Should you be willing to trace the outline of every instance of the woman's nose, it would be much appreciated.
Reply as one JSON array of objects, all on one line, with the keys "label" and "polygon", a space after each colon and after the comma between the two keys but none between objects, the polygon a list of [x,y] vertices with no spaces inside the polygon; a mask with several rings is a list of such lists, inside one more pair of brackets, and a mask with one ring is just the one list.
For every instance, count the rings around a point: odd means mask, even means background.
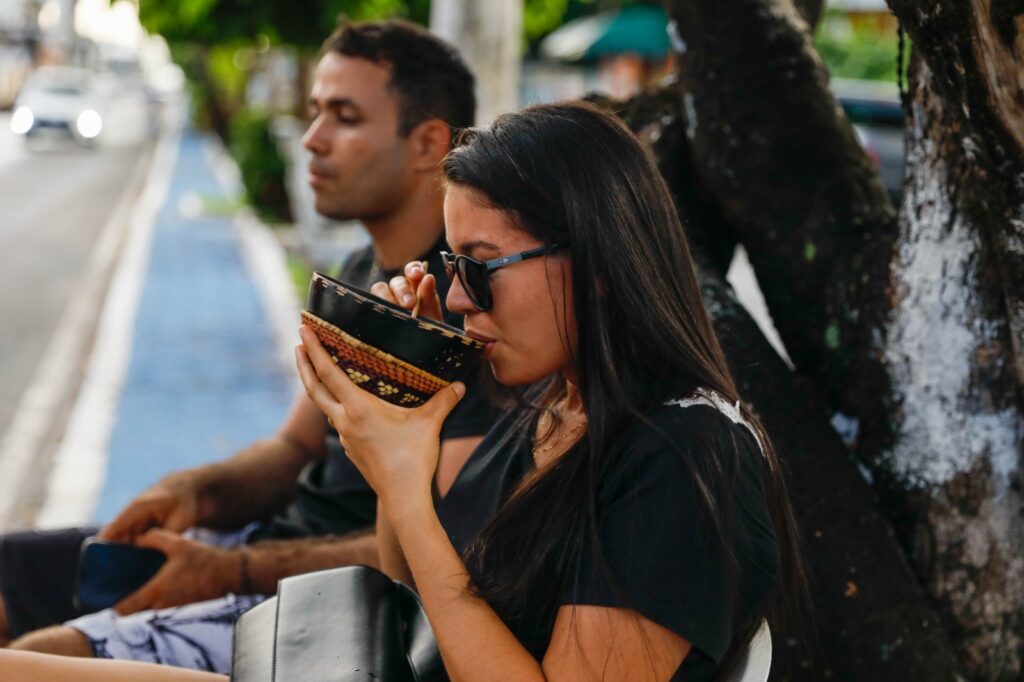
[{"label": "woman's nose", "polygon": [[457,276],[452,277],[451,284],[446,296],[446,308],[452,313],[462,315],[468,315],[477,311],[477,309],[473,304],[466,293],[459,278]]}]

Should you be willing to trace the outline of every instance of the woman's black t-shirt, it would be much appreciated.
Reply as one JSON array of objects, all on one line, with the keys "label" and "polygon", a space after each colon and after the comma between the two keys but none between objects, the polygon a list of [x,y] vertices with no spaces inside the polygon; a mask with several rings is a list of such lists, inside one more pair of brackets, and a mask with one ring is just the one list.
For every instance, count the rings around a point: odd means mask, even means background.
[{"label": "woman's black t-shirt", "polygon": [[[619,462],[600,485],[597,502],[598,531],[603,554],[614,577],[611,582],[595,564],[588,546],[576,558],[574,570],[565,578],[558,603],[630,608],[689,641],[693,645],[673,679],[710,680],[739,629],[750,622],[774,591],[779,569],[779,553],[767,503],[767,465],[755,436],[732,407],[708,391],[649,412],[648,423],[635,423],[620,441],[623,449]],[[531,443],[534,422],[517,410],[505,413],[470,458],[448,494],[438,504],[438,515],[456,550],[461,554],[525,476],[534,470]],[[718,530],[709,522],[691,473],[676,448],[685,447],[706,480],[717,481],[708,491],[715,505]],[[542,654],[551,632],[521,632],[511,623],[515,636],[536,654]],[[524,612],[541,613],[544,605],[526,605]]]}]

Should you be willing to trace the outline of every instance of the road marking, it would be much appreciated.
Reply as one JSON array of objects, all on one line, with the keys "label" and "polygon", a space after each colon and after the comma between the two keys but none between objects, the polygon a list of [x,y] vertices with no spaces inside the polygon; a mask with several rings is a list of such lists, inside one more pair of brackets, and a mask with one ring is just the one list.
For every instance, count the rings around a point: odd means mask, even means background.
[{"label": "road marking", "polygon": [[136,164],[131,185],[122,194],[90,255],[81,287],[70,298],[61,316],[60,324],[53,334],[28,387],[23,394],[0,443],[0,528],[7,528],[12,520],[20,494],[36,460],[52,433],[56,416],[63,402],[72,396],[80,362],[87,347],[111,272],[125,237],[129,214],[142,186],[151,156],[147,151]]},{"label": "road marking", "polygon": [[118,263],[100,319],[94,349],[64,436],[56,455],[43,508],[35,521],[38,528],[54,528],[81,525],[90,521],[107,473],[108,443],[116,415],[117,401],[131,358],[134,323],[143,286],[157,214],[166,201],[177,157],[184,120],[184,106],[178,106],[171,112],[167,129],[160,137],[143,190],[130,215],[128,242]]}]

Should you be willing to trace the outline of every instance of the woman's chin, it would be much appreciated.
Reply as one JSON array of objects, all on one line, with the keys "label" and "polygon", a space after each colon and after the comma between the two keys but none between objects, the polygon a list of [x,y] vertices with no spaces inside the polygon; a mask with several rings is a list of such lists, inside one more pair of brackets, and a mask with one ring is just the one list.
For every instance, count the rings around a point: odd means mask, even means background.
[{"label": "woman's chin", "polygon": [[513,386],[520,385],[515,380],[515,372],[511,373],[507,371],[507,367],[503,367],[502,363],[499,362],[492,358],[489,361],[490,368],[495,380],[499,383],[506,386]]},{"label": "woman's chin", "polygon": [[529,370],[536,369],[531,367],[525,367],[521,364],[504,362],[498,357],[491,357],[489,363],[492,373],[497,382],[506,386],[527,386],[546,378],[550,373],[539,373]]}]

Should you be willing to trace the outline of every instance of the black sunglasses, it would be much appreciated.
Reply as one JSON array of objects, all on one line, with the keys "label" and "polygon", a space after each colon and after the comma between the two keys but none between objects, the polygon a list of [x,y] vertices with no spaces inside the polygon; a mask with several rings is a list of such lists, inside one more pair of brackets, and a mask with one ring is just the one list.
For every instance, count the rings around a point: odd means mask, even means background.
[{"label": "black sunglasses", "polygon": [[561,249],[564,245],[550,244],[515,254],[485,261],[480,261],[468,256],[442,251],[440,255],[448,277],[452,280],[457,276],[471,301],[478,310],[485,312],[490,310],[493,302],[489,279],[491,273],[498,269],[526,260],[544,255]]}]

